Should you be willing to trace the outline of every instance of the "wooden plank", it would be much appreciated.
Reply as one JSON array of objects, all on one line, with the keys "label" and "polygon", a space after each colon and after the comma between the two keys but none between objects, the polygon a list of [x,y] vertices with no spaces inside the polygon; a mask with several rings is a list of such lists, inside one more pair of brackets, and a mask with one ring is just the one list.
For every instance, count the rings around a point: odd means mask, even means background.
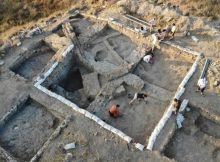
[{"label": "wooden plank", "polygon": [[200,79],[205,77],[207,73],[208,68],[211,62],[211,60],[210,59],[206,59],[202,72],[200,76]]},{"label": "wooden plank", "polygon": [[151,24],[147,22],[137,18],[128,14],[126,14],[126,16],[136,20],[145,24],[149,26],[151,25]]},{"label": "wooden plank", "polygon": [[146,24],[144,24],[138,21],[126,16],[127,15],[123,15],[123,17],[138,24],[142,26],[146,26]]}]

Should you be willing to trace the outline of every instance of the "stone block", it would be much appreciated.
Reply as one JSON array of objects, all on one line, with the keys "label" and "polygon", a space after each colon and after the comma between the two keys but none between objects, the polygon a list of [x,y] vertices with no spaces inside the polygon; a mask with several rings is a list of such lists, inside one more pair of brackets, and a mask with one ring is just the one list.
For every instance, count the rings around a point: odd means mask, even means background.
[{"label": "stone block", "polygon": [[87,74],[82,76],[83,80],[83,84],[85,92],[88,96],[95,97],[98,93],[100,90],[100,86],[98,78],[98,74],[96,73],[89,73],[91,74]]},{"label": "stone block", "polygon": [[114,97],[118,97],[124,95],[126,92],[126,90],[122,84],[121,86],[120,86],[117,88],[115,90],[113,94]]},{"label": "stone block", "polygon": [[60,36],[56,34],[53,34],[49,36],[44,39],[45,43],[51,48],[55,51],[58,51],[60,49],[64,48],[64,47],[69,45],[72,44],[71,40],[65,37],[60,37]]}]

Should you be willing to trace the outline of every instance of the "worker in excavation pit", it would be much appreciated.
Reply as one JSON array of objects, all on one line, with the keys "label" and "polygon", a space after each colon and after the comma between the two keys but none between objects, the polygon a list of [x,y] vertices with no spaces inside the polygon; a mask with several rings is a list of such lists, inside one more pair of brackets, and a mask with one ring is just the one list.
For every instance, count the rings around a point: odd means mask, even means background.
[{"label": "worker in excavation pit", "polygon": [[208,83],[208,82],[205,77],[204,78],[200,78],[198,81],[197,85],[198,87],[197,91],[200,91],[202,93],[200,94],[204,96],[204,91]]},{"label": "worker in excavation pit", "polygon": [[142,27],[144,26],[141,26],[140,31],[140,33],[144,36],[146,36],[147,32],[146,26]]},{"label": "worker in excavation pit", "polygon": [[168,38],[169,34],[171,33],[171,29],[172,29],[171,25],[168,25],[166,29],[164,29],[164,38]]},{"label": "worker in excavation pit", "polygon": [[174,22],[171,29],[171,39],[174,38],[174,37],[176,30],[176,26]]},{"label": "worker in excavation pit", "polygon": [[156,27],[156,19],[154,17],[153,19],[149,21],[150,27],[150,32],[152,32],[153,28]]},{"label": "worker in excavation pit", "polygon": [[160,41],[158,35],[154,34],[152,34],[152,40],[153,38],[152,43],[152,47],[151,51],[153,52],[156,46],[159,50],[160,48],[160,44],[159,46]]},{"label": "worker in excavation pit", "polygon": [[147,63],[152,64],[154,63],[153,54],[149,54],[143,57],[143,61]]},{"label": "worker in excavation pit", "polygon": [[146,98],[147,100],[147,94],[143,93],[135,93],[134,97],[133,98],[129,103],[130,104],[131,104],[136,100],[138,99],[140,101],[141,100],[145,100],[143,101],[147,102]]},{"label": "worker in excavation pit", "polygon": [[114,118],[120,117],[121,115],[119,111],[119,109],[120,105],[116,104],[117,105],[112,105],[109,110],[109,115]]},{"label": "worker in excavation pit", "polygon": [[175,98],[173,101],[173,105],[172,103],[173,109],[171,110],[175,113],[173,114],[177,114],[178,110],[179,111],[181,103],[181,101]]}]

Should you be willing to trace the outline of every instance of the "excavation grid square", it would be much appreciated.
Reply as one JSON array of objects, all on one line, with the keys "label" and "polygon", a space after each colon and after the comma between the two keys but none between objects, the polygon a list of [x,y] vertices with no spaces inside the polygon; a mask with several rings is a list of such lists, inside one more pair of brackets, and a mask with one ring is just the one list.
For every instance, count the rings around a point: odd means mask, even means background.
[{"label": "excavation grid square", "polygon": [[0,136],[0,145],[6,150],[14,157],[22,161],[29,161],[37,152],[43,145],[50,136],[55,129],[58,123],[58,121],[50,112],[46,110],[46,108],[37,102],[30,98],[17,110],[19,111],[9,118],[7,122],[1,127]]},{"label": "excavation grid square", "polygon": [[37,46],[22,54],[22,56],[15,61],[14,65],[12,65],[11,70],[17,74],[27,79],[32,79],[40,73],[47,64],[51,58],[52,58],[55,53],[52,49],[43,42],[41,42],[37,44]]},{"label": "excavation grid square", "polygon": [[[140,101],[137,100],[133,102],[133,103],[129,105],[131,99],[127,97],[130,92],[129,91],[126,95],[115,98],[109,102],[106,106],[107,107],[101,107],[96,109],[92,112],[96,115],[107,122],[107,123],[120,130],[126,134],[134,139],[134,141],[145,145],[147,142],[151,133],[154,129],[154,128],[159,121],[169,103],[161,101],[151,97],[148,97],[146,102],[142,100]],[[122,114],[122,117],[116,119],[109,116],[108,110],[113,104],[118,104],[120,105],[119,109],[121,114]]]},{"label": "excavation grid square", "polygon": [[154,61],[153,65],[150,64],[143,61],[140,62],[136,68],[134,72],[134,74],[138,75],[140,78],[149,83],[160,87],[170,91],[175,92],[183,79],[191,67],[195,60],[195,58],[190,55],[173,48],[166,45],[165,46],[161,45],[162,46],[160,50],[155,50],[154,55]]},{"label": "excavation grid square", "polygon": [[183,128],[177,130],[171,140],[168,144],[164,152],[165,155],[170,158],[173,158],[179,162],[197,161],[202,162],[216,162],[220,161],[220,155],[219,144],[218,146],[220,136],[219,132],[220,126],[219,124],[201,115],[201,114],[198,110],[194,108],[190,108],[191,110],[184,115],[185,119],[183,124]]}]

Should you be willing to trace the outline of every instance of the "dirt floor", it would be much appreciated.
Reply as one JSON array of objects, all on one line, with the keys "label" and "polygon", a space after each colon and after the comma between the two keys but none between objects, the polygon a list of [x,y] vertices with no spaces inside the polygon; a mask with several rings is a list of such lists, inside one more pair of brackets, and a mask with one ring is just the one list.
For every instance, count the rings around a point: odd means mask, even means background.
[{"label": "dirt floor", "polygon": [[[139,142],[146,145],[149,137],[168,106],[169,102],[162,101],[154,97],[148,97],[148,102],[135,102],[131,105],[128,104],[130,99],[128,96],[132,97],[136,91],[131,89],[130,87],[126,87],[126,94],[112,99],[105,107],[98,107],[94,110],[90,111],[111,125],[121,130],[133,138],[135,142]],[[191,66],[195,59],[188,54],[179,51],[169,47],[163,46],[161,50],[156,50],[155,55],[155,64],[150,65],[142,61],[137,67],[134,73],[141,77],[145,81],[159,87],[166,89],[166,90],[175,92],[178,86]],[[102,69],[106,68],[106,74],[109,66],[114,68],[118,66],[129,56],[136,46],[131,40],[131,38],[127,37],[108,27],[100,34],[90,41],[92,44],[84,50],[85,57],[88,61],[93,63]],[[65,78],[58,83],[66,92],[62,94],[63,90],[57,87],[52,87],[53,91],[61,95],[75,103],[81,107],[85,108],[89,105],[82,103],[86,101],[82,98],[87,95],[83,93],[82,77],[81,76],[80,71],[70,71]],[[116,120],[109,117],[108,110],[112,104],[120,104],[120,110],[124,116]],[[86,28],[84,24],[93,24],[84,20],[74,22],[73,26],[80,37],[83,35],[84,28]],[[76,92],[79,88],[81,91]],[[71,69],[74,65],[71,64]],[[117,56],[120,56],[118,60]],[[100,79],[99,82],[103,82]],[[105,83],[101,83],[103,86]],[[76,95],[77,93],[81,95]],[[83,66],[79,66],[79,68]],[[81,98],[79,102],[79,98]]]},{"label": "dirt floor", "polygon": [[[131,146],[112,134],[105,130],[101,128],[94,123],[80,115],[76,115],[68,125],[68,127],[63,131],[61,135],[52,142],[45,151],[42,157],[39,161],[41,162],[48,161],[63,161],[63,159],[68,159],[71,161],[114,161],[118,162],[123,161],[143,161],[147,160],[149,161],[156,162],[160,161],[165,162],[169,160],[164,157],[160,159],[152,156],[147,156],[152,153],[146,151],[142,152],[138,151]],[[75,149],[71,149],[67,151],[63,150],[63,146],[69,143],[73,143],[77,144]]]},{"label": "dirt floor", "polygon": [[44,43],[39,43],[39,45],[30,51],[27,51],[31,53],[26,54],[27,56],[27,58],[24,58],[23,62],[19,62],[19,64],[17,65],[13,65],[16,67],[11,67],[13,72],[14,72],[17,74],[18,74],[27,79],[31,79],[35,76],[42,71],[42,70],[46,65],[50,59],[51,59],[55,52],[51,49]]},{"label": "dirt floor", "polygon": [[171,47],[165,46],[167,45],[162,45],[162,46],[161,50],[155,50],[154,54],[155,56],[153,65],[147,64],[146,62],[142,61],[137,67],[133,73],[139,76],[143,79],[143,80],[147,82],[163,88],[170,91],[175,92],[180,83],[187,73],[191,67],[195,59],[196,58],[194,58],[188,54],[179,51]]},{"label": "dirt floor", "polygon": [[112,37],[108,39],[107,39],[109,43],[118,54],[124,59],[129,56],[129,55],[131,52],[136,46],[134,42],[132,42],[132,40],[127,37],[123,35],[119,35],[119,36]]},{"label": "dirt floor", "polygon": [[[133,138],[135,142],[137,142],[141,143],[145,145],[146,144],[151,133],[163,114],[165,110],[168,105],[168,103],[157,100],[155,98],[149,97],[147,99],[147,103],[143,100],[138,101],[138,100],[135,101],[131,104],[129,104],[134,95],[135,91],[128,87],[126,87],[126,92],[124,95],[117,97],[114,98],[107,103],[105,107],[96,108],[95,111],[93,109],[92,113],[94,113],[109,124],[118,129],[124,132]],[[120,106],[119,110],[122,115],[122,117],[115,119],[109,116],[108,109],[114,104],[119,104]]]},{"label": "dirt floor", "polygon": [[169,144],[168,145],[165,151],[165,155],[176,160],[180,162],[188,162],[195,161],[208,162],[206,161],[212,162],[216,162],[220,160],[219,143],[219,129],[220,125],[202,116],[199,111],[191,107],[191,111],[186,113],[183,127],[179,130],[177,130],[173,138]]}]

